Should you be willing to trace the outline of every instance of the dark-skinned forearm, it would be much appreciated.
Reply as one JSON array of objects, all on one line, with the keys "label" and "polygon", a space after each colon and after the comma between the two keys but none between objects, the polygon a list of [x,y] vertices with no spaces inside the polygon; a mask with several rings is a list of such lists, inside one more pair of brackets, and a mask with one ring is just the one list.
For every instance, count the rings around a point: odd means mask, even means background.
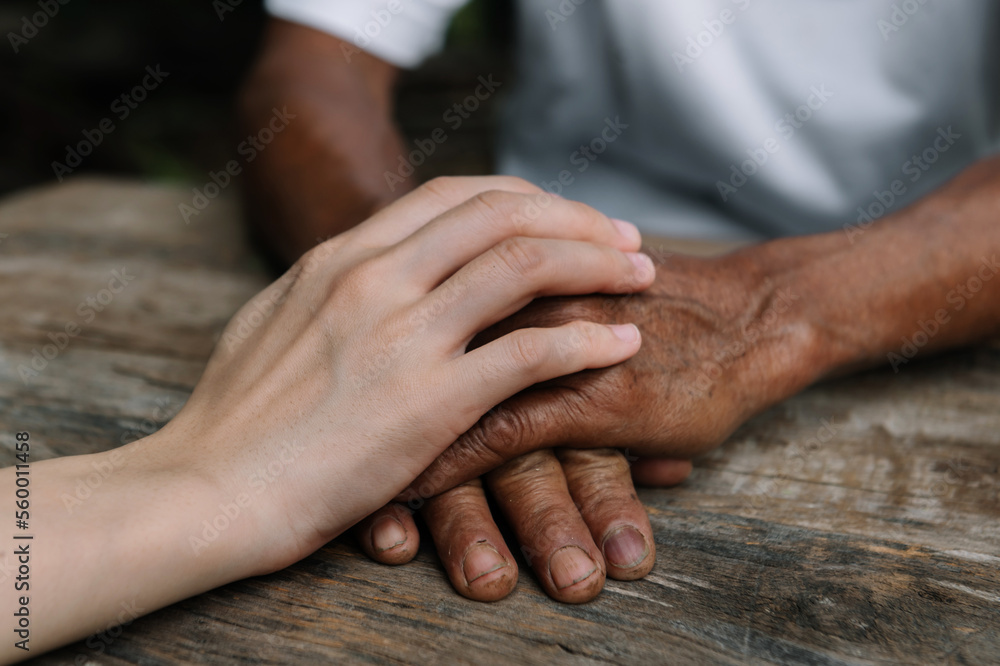
[{"label": "dark-skinned forearm", "polygon": [[403,152],[400,136],[392,122],[392,91],[397,69],[327,34],[284,21],[272,20],[259,58],[241,92],[239,108],[240,124],[247,135],[267,126],[275,107],[295,116],[278,138],[247,165],[246,199],[248,215],[265,242],[281,259],[290,262],[317,242],[352,227],[410,189],[410,182],[388,187],[383,173],[396,170],[396,161]]},{"label": "dark-skinned forearm", "polygon": [[773,285],[791,290],[800,297],[794,310],[808,340],[793,384],[806,384],[824,376],[887,363],[899,371],[914,357],[982,340],[1000,331],[1000,267],[997,263],[1000,253],[1000,158],[990,158],[973,165],[941,189],[866,229],[854,226],[835,233],[780,240],[743,251],[762,267]]}]

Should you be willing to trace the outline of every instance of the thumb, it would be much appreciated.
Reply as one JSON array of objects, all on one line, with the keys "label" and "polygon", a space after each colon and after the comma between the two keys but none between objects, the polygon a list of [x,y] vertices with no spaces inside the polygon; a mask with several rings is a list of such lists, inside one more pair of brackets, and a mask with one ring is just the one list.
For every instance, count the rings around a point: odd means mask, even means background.
[{"label": "thumb", "polygon": [[586,448],[609,445],[605,442],[592,444],[586,441],[586,433],[593,439],[597,411],[575,409],[569,403],[576,397],[573,391],[549,388],[544,390],[523,392],[514,396],[485,414],[478,422],[447,449],[397,497],[397,501],[407,502],[412,509],[417,509],[428,499],[479,476],[523,454],[540,449],[550,448],[572,441],[576,448]]}]

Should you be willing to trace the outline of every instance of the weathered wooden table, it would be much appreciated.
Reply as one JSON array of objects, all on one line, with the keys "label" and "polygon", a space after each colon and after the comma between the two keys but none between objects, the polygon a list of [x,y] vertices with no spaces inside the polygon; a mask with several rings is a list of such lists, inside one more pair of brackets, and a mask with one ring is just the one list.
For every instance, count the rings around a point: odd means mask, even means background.
[{"label": "weathered wooden table", "polygon": [[[641,582],[609,582],[598,600],[576,607],[550,601],[526,573],[513,596],[494,604],[473,603],[453,593],[433,551],[426,547],[412,564],[393,569],[368,562],[349,538],[340,538],[300,563],[275,575],[232,584],[40,658],[40,663],[313,663],[328,662],[423,663],[1000,663],[1000,345],[993,344],[906,366],[898,376],[888,369],[818,386],[755,419],[696,467],[691,479],[676,489],[642,491],[656,534],[658,561],[652,573]],[[30,430],[39,457],[93,452],[119,446],[159,427],[184,404],[228,316],[268,281],[264,268],[247,248],[233,203],[219,198],[186,226],[177,205],[190,202],[191,190],[102,180],[83,180],[15,196],[0,204],[0,426],[5,464],[13,462],[13,431]],[[46,348],[72,322],[80,327],[62,348]],[[135,276],[118,294],[108,287],[114,271]]]}]

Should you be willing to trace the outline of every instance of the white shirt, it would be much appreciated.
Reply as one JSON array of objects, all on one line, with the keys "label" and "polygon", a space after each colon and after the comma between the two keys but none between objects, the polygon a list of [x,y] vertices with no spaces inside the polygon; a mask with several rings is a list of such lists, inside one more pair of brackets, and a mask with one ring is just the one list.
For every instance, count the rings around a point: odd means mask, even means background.
[{"label": "white shirt", "polygon": [[[661,235],[729,239],[753,239],[844,229],[850,232],[927,194],[976,160],[997,151],[1000,125],[997,90],[999,3],[986,0],[520,0],[518,10],[518,87],[509,93],[502,124],[498,171],[520,176]],[[266,0],[272,15],[327,31],[401,67],[412,67],[440,47],[449,21],[464,0]]]}]

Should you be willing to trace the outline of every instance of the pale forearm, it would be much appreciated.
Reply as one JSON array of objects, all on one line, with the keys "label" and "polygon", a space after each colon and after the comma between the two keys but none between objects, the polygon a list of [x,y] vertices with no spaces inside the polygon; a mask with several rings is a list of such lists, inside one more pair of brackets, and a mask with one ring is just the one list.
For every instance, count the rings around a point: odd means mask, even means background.
[{"label": "pale forearm", "polygon": [[[43,461],[30,464],[30,517],[27,530],[17,532],[32,539],[10,539],[4,570],[10,573],[2,599],[2,614],[10,623],[27,599],[28,633],[2,643],[3,660],[22,659],[108,629],[175,602],[253,573],[244,542],[245,526],[232,525],[204,548],[195,549],[191,538],[202,538],[200,525],[221,511],[210,483],[193,472],[165,462],[162,456],[150,454],[154,447],[171,447],[157,435],[110,452]],[[15,492],[14,468],[0,470],[0,487]],[[19,566],[27,564],[29,572],[20,581],[15,577]],[[28,652],[14,645],[26,636]]]}]

